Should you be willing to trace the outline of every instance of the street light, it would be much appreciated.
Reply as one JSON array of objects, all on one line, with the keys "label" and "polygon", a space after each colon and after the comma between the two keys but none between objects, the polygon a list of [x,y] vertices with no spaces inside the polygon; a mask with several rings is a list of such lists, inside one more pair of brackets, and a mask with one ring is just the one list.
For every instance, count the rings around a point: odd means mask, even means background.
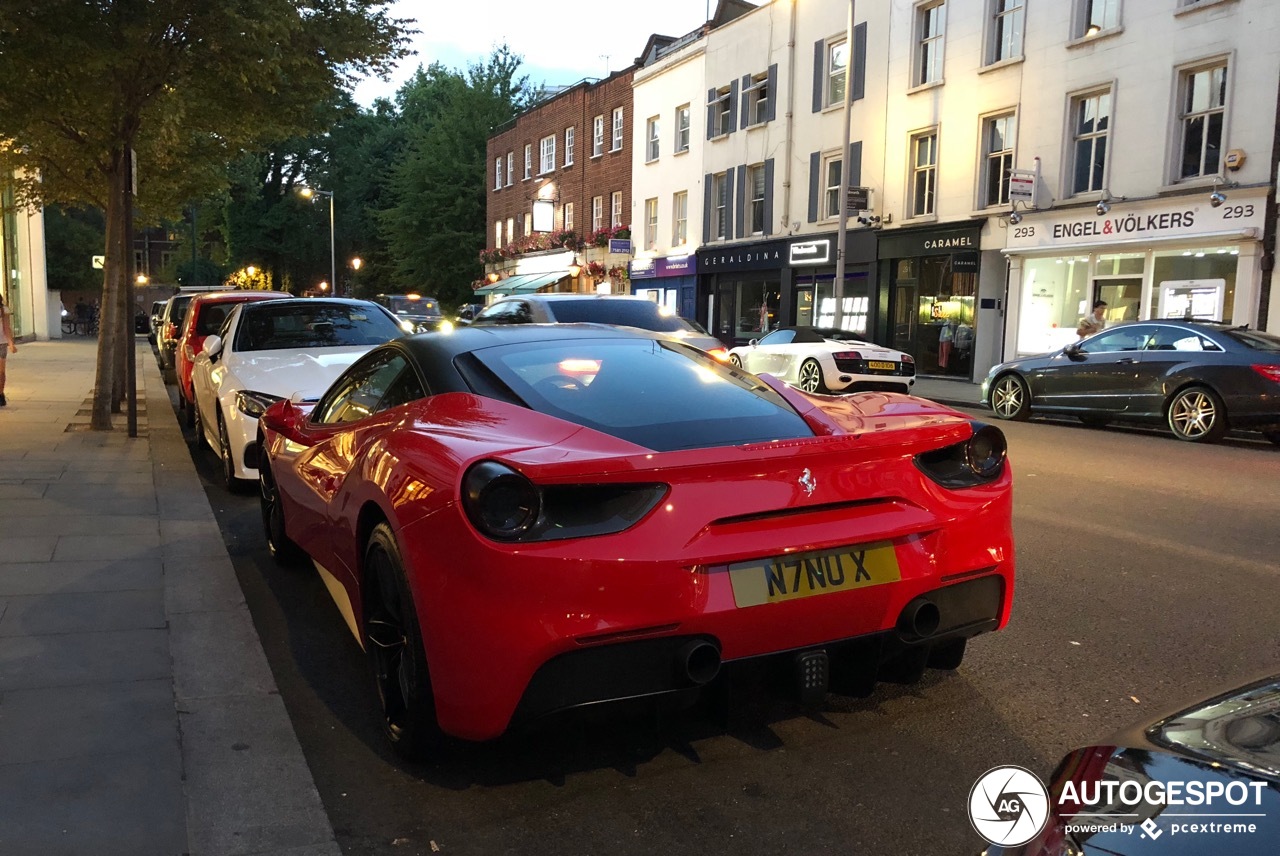
[{"label": "street light", "polygon": [[303,186],[298,191],[299,195],[308,200],[312,200],[316,197],[327,197],[329,202],[330,238],[331,260],[331,282],[335,283],[335,295],[337,294],[336,287],[336,260],[334,218],[334,192],[322,190],[308,186]]},{"label": "street light", "polygon": [[318,286],[319,290],[322,294],[327,291],[329,287],[329,282],[321,281]]}]

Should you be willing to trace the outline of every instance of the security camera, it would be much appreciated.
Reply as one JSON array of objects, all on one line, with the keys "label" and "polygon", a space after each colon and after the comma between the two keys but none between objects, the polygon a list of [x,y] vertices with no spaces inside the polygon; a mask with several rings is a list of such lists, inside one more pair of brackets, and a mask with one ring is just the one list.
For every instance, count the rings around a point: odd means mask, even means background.
[{"label": "security camera", "polygon": [[1008,217],[1009,223],[1016,226],[1022,221],[1023,215],[1017,211],[1012,211]]},{"label": "security camera", "polygon": [[1208,199],[1212,208],[1218,208],[1226,201],[1227,197],[1223,194],[1215,190]]},{"label": "security camera", "polygon": [[1107,201],[1103,200],[1098,202],[1096,208],[1096,212],[1098,216],[1106,215],[1109,211],[1111,206]]}]

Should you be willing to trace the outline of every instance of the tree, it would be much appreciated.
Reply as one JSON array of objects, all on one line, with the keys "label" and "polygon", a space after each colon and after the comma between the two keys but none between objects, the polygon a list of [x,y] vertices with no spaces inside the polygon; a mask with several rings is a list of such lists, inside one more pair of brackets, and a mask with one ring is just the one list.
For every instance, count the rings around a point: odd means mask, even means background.
[{"label": "tree", "polygon": [[145,211],[176,213],[184,199],[200,197],[224,182],[224,167],[252,144],[314,129],[316,107],[363,73],[383,73],[405,53],[406,22],[387,16],[387,0],[347,0],[339,3],[275,0],[3,0],[0,11],[0,171],[15,171],[17,204],[55,203],[102,208],[106,213],[107,260],[92,428],[110,430],[111,390],[124,365],[116,359],[126,283],[132,279],[133,152],[138,156],[140,201]]},{"label": "tree", "polygon": [[488,172],[486,141],[495,128],[508,121],[530,104],[528,77],[517,75],[523,60],[504,46],[498,48],[483,62],[470,65],[465,74],[435,64],[419,72],[397,95],[408,139],[404,154],[392,171],[391,204],[380,216],[384,237],[395,260],[397,276],[415,290],[431,293],[450,304],[470,302],[471,282],[479,276],[478,252],[485,246],[486,179]]},{"label": "tree", "polygon": [[105,226],[102,213],[96,209],[78,210],[52,206],[45,209],[44,219],[46,256],[47,261],[46,276],[50,290],[73,291],[99,290],[102,285],[102,273],[91,266],[92,256],[104,254]]}]

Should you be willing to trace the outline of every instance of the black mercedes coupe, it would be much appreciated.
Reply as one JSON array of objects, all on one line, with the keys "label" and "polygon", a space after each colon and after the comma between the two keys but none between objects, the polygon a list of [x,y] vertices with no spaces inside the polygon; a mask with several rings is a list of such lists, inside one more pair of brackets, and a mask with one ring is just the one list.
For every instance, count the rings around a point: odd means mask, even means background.
[{"label": "black mercedes coupe", "polygon": [[993,367],[982,385],[982,402],[1001,419],[1024,420],[1035,414],[1075,415],[1088,425],[1103,426],[1115,420],[1167,425],[1177,438],[1194,442],[1216,442],[1230,429],[1258,430],[1273,443],[1280,445],[1280,336],[1222,323],[1155,320],[1121,323],[1050,354],[1014,360]]}]

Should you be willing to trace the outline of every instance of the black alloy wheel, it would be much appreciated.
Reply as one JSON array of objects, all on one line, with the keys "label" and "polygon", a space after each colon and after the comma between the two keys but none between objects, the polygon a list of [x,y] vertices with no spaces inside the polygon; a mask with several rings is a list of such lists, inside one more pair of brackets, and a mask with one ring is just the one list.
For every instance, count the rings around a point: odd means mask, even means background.
[{"label": "black alloy wheel", "polygon": [[1209,388],[1201,386],[1191,386],[1179,390],[1169,402],[1167,409],[1167,419],[1170,429],[1178,439],[1194,442],[1214,443],[1221,439],[1228,430],[1227,414],[1221,398]]},{"label": "black alloy wheel", "polygon": [[391,528],[384,522],[374,528],[367,543],[364,556],[364,630],[366,654],[380,709],[383,732],[395,751],[405,758],[421,761],[438,757],[447,746],[447,740],[438,725],[426,656],[413,600],[408,585],[400,552]]},{"label": "black alloy wheel", "polygon": [[798,387],[808,393],[820,393],[825,392],[825,386],[823,382],[821,367],[817,361],[811,358],[806,360],[801,364],[798,374]]},{"label": "black alloy wheel", "polygon": [[990,403],[993,411],[998,418],[1015,421],[1024,421],[1030,417],[1029,390],[1024,380],[1016,374],[1009,373],[999,377],[991,388]]},{"label": "black alloy wheel", "polygon": [[282,567],[292,567],[302,565],[308,557],[300,547],[286,535],[284,510],[273,475],[265,458],[259,462],[260,506],[264,532],[270,554],[275,562]]}]

